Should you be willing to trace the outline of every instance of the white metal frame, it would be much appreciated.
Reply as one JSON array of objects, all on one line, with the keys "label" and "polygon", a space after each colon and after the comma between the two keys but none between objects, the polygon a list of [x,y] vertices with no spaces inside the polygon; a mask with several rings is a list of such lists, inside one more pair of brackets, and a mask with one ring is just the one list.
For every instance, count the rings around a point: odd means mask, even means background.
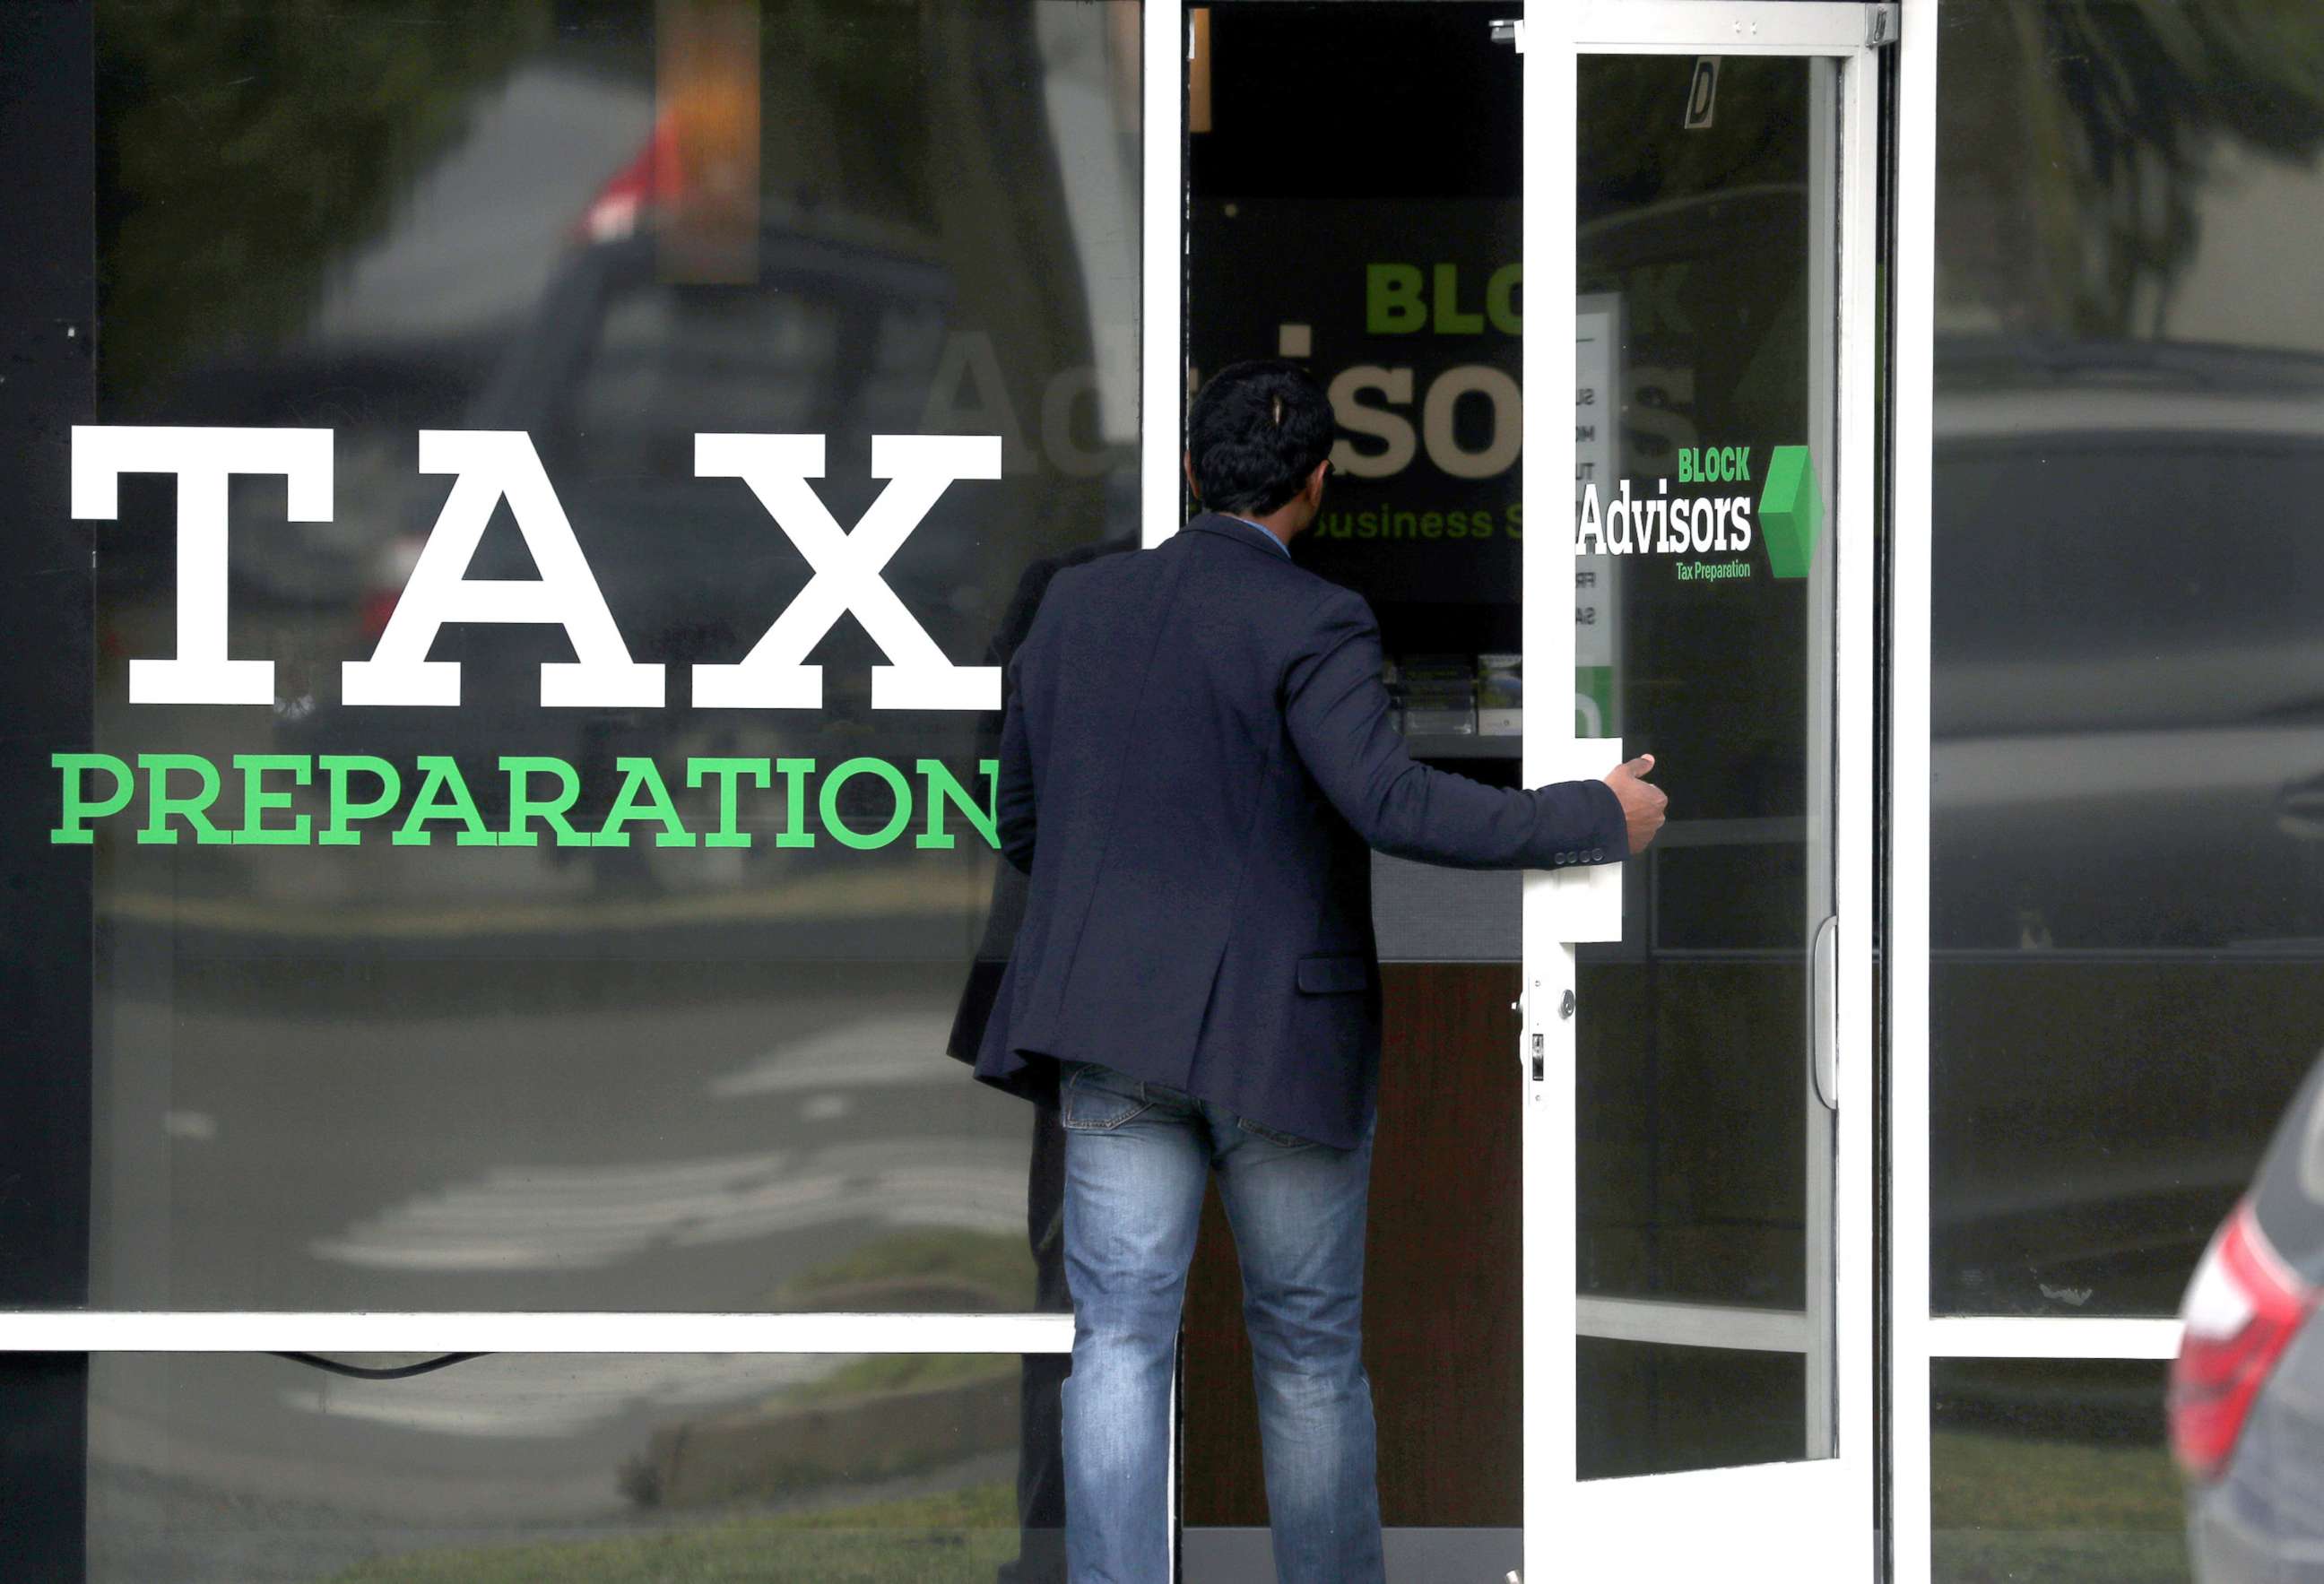
[{"label": "white metal frame", "polygon": [[[1186,189],[1184,159],[1187,64],[1195,43],[1184,0],[1143,0],[1140,351],[1140,539],[1144,548],[1157,546],[1178,529],[1185,369],[1184,325]],[[1173,1372],[1168,1423],[1173,1426],[1167,1478],[1169,1558],[1174,1578],[1179,1564],[1182,1367]],[[1072,1331],[1069,1317],[1060,1351],[1071,1351]]]},{"label": "white metal frame", "polygon": [[1034,1354],[1070,1352],[1074,1328],[1071,1314],[770,1313],[514,1312],[65,1312],[0,1313],[0,1351],[200,1353],[272,1352],[359,1353],[516,1352],[528,1353],[961,1353]]},{"label": "white metal frame", "polygon": [[1889,1284],[1890,1576],[1897,1584],[1926,1584],[1932,1570],[1929,1079],[1931,616],[1933,346],[1934,343],[1937,0],[1912,0],[1903,14],[1897,97],[1893,421],[1889,710],[1889,898],[1886,960],[1890,1034],[1888,1280]]},{"label": "white metal frame", "polygon": [[1183,161],[1186,63],[1193,56],[1194,36],[1185,0],[1143,0],[1144,51],[1141,326],[1140,509],[1141,543],[1150,548],[1170,537],[1180,526],[1185,366],[1184,326],[1186,185]]},{"label": "white metal frame", "polygon": [[[1874,1560],[1872,1139],[1870,936],[1873,762],[1873,421],[1877,70],[1871,5],[1713,0],[1579,0],[1531,19],[1524,40],[1527,201],[1523,223],[1531,296],[1552,304],[1574,300],[1577,60],[1583,53],[1811,55],[1838,59],[1841,70],[1836,140],[1841,157],[1836,293],[1840,388],[1831,494],[1837,601],[1835,734],[1842,788],[1833,833],[1836,910],[1843,922],[1835,991],[1840,1070],[1834,1214],[1839,1450],[1829,1460],[1582,1484],[1577,1478],[1573,1340],[1585,1327],[1669,1319],[1586,1308],[1575,1293],[1573,1028],[1556,1010],[1575,982],[1573,949],[1561,942],[1556,881],[1528,875],[1525,889],[1526,1038],[1541,1036],[1552,1054],[1544,1081],[1525,1080],[1526,1569],[1527,1577],[1867,1578]],[[1564,535],[1528,539],[1524,646],[1536,677],[1571,674],[1572,543]],[[1554,402],[1528,404],[1526,455],[1553,491],[1574,473],[1574,432]],[[1570,336],[1533,336],[1524,347],[1526,390],[1572,390],[1576,372]],[[1526,741],[1527,780],[1543,779],[1570,724],[1549,711]]]},{"label": "white metal frame", "polygon": [[1891,1299],[1889,1391],[1891,1579],[1897,1584],[1926,1584],[1932,1578],[1932,1364],[1938,1358],[2168,1360],[2177,1350],[2180,1328],[2176,1320],[1936,1315],[1932,1312],[1930,987],[1931,926],[1932,507],[1940,0],[1913,0],[1902,8],[1897,94],[1893,420],[1893,525],[1890,647],[1890,909],[1886,939],[1890,1028],[1888,1282]]},{"label": "white metal frame", "polygon": [[[1828,1455],[1837,1438],[1836,1279],[1836,1132],[1838,1056],[1837,1008],[1840,931],[1836,820],[1845,787],[1837,774],[1838,630],[1840,597],[1835,556],[1822,556],[1810,568],[1808,657],[1831,658],[1809,693],[1807,786],[1831,788],[1831,803],[1805,810],[1807,874],[1833,877],[1833,891],[1809,886],[1802,934],[1808,963],[1806,1082],[1803,1086],[1808,1196],[1805,1220],[1805,1363],[1809,1400],[1803,1435],[1807,1457]],[[1839,302],[1841,238],[1838,230],[1847,194],[1838,189],[1842,177],[1841,72],[1832,57],[1812,58],[1809,93],[1808,302]],[[1839,315],[1809,315],[1809,436],[1840,435],[1839,385],[1842,374],[1838,342]],[[1864,934],[1864,919],[1851,920],[1854,934]]]}]

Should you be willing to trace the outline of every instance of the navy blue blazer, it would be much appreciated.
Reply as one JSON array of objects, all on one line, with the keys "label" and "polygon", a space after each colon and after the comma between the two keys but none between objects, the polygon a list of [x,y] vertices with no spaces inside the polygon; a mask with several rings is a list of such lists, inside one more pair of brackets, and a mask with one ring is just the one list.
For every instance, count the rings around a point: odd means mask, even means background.
[{"label": "navy blue blazer", "polygon": [[1025,915],[975,1062],[979,1079],[1036,1098],[1055,1097],[1055,1059],[1087,1060],[1177,1088],[1269,1128],[1343,1148],[1359,1143],[1377,1103],[1380,1002],[1367,847],[1436,864],[1482,869],[1595,864],[1628,854],[1620,802],[1602,781],[1505,790],[1414,762],[1392,722],[1377,623],[1363,598],[1294,565],[1241,523],[1205,513],[1161,546],[1059,570],[1010,668],[998,784],[998,829],[1006,860],[1030,875]]}]

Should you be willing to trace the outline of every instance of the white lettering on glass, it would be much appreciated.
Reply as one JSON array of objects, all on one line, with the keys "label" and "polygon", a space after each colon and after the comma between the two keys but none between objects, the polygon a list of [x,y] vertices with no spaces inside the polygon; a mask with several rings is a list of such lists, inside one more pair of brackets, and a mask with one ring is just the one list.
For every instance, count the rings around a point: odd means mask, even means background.
[{"label": "white lettering on glass", "polygon": [[872,474],[890,481],[852,531],[842,530],[807,481],[824,476],[826,449],[823,435],[705,434],[696,436],[696,475],[742,478],[812,566],[815,576],[738,665],[698,664],[693,669],[694,702],[703,707],[792,709],[820,707],[823,668],[805,662],[810,649],[844,614],[853,614],[891,662],[872,669],[872,703],[875,709],[991,710],[1001,706],[1000,668],[953,665],[881,576],[884,566],[953,481],[1001,477],[1003,444],[998,436],[874,436],[872,444]]},{"label": "white lettering on glass", "polygon": [[[529,437],[521,431],[420,430],[419,437],[419,471],[457,476],[370,661],[347,661],[342,668],[342,698],[353,705],[454,706],[461,701],[461,664],[425,658],[440,628],[447,622],[557,624],[564,628],[578,658],[541,665],[540,702],[545,707],[659,707],[664,701],[663,667],[632,661]],[[465,576],[498,503],[504,497],[540,575],[531,580],[471,579]]]},{"label": "white lettering on glass", "polygon": [[272,660],[234,660],[227,656],[229,480],[235,474],[281,474],[287,482],[287,517],[292,521],[328,521],[333,516],[333,433],[327,429],[202,427],[74,426],[71,437],[71,511],[76,520],[117,520],[119,477],[129,473],[167,473],[177,479],[177,653],[174,658],[132,658],[129,665],[128,699],[135,705],[273,704],[274,669]]}]

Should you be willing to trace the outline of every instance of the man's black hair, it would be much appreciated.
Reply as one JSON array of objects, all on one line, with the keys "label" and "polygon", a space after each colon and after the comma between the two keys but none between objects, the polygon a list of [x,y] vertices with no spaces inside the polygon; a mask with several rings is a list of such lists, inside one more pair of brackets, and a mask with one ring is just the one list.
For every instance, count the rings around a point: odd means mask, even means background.
[{"label": "man's black hair", "polygon": [[1329,454],[1334,438],[1334,418],[1328,395],[1314,377],[1295,364],[1275,358],[1236,362],[1219,370],[1204,384],[1192,404],[1187,419],[1188,450],[1202,505],[1209,511],[1250,516],[1266,515],[1289,502]]}]

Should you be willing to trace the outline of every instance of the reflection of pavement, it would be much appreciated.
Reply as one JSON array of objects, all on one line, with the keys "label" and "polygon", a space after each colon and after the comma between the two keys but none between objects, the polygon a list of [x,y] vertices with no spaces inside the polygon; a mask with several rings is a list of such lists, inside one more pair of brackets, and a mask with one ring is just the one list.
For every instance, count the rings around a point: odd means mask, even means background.
[{"label": "reflection of pavement", "polygon": [[642,1410],[658,1414],[754,1403],[785,1387],[825,1378],[848,1361],[840,1355],[715,1356],[711,1357],[501,1355],[485,1369],[464,1365],[399,1381],[369,1381],[305,1369],[276,1393],[276,1401],[296,1413],[403,1427],[434,1435],[512,1439],[555,1438],[632,1418]]},{"label": "reflection of pavement", "polygon": [[[262,1356],[104,1355],[93,1366],[89,1432],[89,1525],[92,1584],[308,1584],[371,1558],[434,1549],[525,1545],[706,1528],[734,1517],[734,1508],[676,1513],[632,1505],[622,1481],[659,1429],[756,1404],[848,1362],[837,1357],[495,1356],[400,1383],[355,1382]],[[747,1506],[752,1515],[827,1508],[1008,1481],[1014,1453],[990,1453],[911,1477],[826,1482]]]},{"label": "reflection of pavement", "polygon": [[114,891],[101,899],[100,916],[123,922],[239,935],[313,939],[380,938],[415,939],[635,931],[697,924],[816,924],[826,921],[977,916],[990,891],[989,866],[950,865],[941,870],[864,865],[862,872],[828,871],[760,889],[692,895],[615,898],[580,895],[588,877],[577,869],[565,880],[531,852],[505,867],[491,861],[508,855],[468,848],[446,854],[463,874],[453,896],[392,904],[337,897],[303,902]]},{"label": "reflection of pavement", "polygon": [[[1025,1180],[1025,1151],[1014,1141],[950,1140],[929,1155],[922,1144],[862,1143],[805,1153],[761,1152],[728,1157],[564,1168],[500,1165],[477,1181],[429,1191],[310,1246],[319,1257],[388,1270],[568,1269],[609,1265],[659,1242],[692,1247],[744,1240],[835,1220],[865,1220],[1008,1233],[1021,1225],[1021,1211],[1008,1207]],[[777,1048],[706,1086],[718,1098],[780,1094],[804,1097],[801,1117],[822,1122],[850,1114],[850,1089],[957,1081],[961,1073],[928,1063],[947,1036],[948,1020],[923,1015],[855,1020]]]},{"label": "reflection of pavement", "polygon": [[381,1269],[452,1271],[574,1270],[608,1266],[654,1247],[702,1248],[866,1220],[895,1226],[945,1226],[1002,1235],[1022,1228],[1026,1150],[1014,1141],[899,1141],[856,1145],[795,1158],[781,1152],[721,1161],[550,1171],[501,1166],[482,1180],[428,1192],[309,1246],[318,1257]]},{"label": "reflection of pavement", "polygon": [[942,1048],[952,1009],[946,971],[928,963],[538,962],[502,963],[366,958],[291,967],[381,992],[397,1009],[389,1017],[332,994],[314,1008],[248,989],[246,958],[172,962],[166,1000],[115,999],[99,1047],[98,1302],[105,1307],[425,1310],[750,1311],[769,1305],[782,1285],[913,1227],[1022,1239],[1030,1112],[1020,1101],[983,1090]]},{"label": "reflection of pavement", "polygon": [[928,1078],[926,1052],[943,1048],[950,1033],[950,1019],[903,1015],[863,1019],[797,1041],[779,1045],[747,1065],[713,1082],[710,1092],[722,1098],[923,1082]]}]

